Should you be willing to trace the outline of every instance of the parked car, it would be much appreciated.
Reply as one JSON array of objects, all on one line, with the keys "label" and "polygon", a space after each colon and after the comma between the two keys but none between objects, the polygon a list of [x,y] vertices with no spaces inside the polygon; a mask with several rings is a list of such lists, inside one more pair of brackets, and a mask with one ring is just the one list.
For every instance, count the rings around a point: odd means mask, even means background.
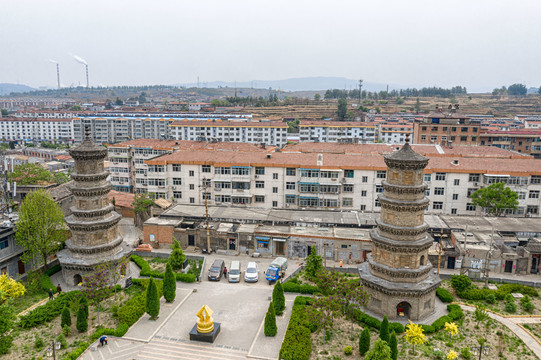
[{"label": "parked car", "polygon": [[212,280],[217,281],[221,280],[222,275],[225,264],[224,260],[223,260],[218,259],[214,261],[209,270],[208,276],[208,280]]},{"label": "parked car", "polygon": [[258,280],[258,267],[256,263],[254,262],[249,262],[246,267],[245,273],[244,276],[244,281],[247,282],[257,282]]},{"label": "parked car", "polygon": [[241,266],[239,261],[232,261],[229,269],[228,276],[228,281],[231,282],[240,282],[241,274]]}]

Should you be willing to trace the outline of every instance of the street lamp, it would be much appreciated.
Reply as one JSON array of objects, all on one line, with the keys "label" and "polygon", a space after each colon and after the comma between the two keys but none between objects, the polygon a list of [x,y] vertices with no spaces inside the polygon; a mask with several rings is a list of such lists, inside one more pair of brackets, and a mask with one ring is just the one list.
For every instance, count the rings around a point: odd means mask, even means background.
[{"label": "street lamp", "polygon": [[481,360],[482,356],[482,354],[488,355],[489,353],[489,347],[487,346],[485,346],[485,344],[487,340],[483,338],[479,338],[481,339],[477,339],[477,343],[478,342],[480,346],[476,347],[473,347],[472,350],[474,354],[475,355],[479,354],[479,360]]},{"label": "street lamp", "polygon": [[52,342],[51,347],[47,348],[47,350],[46,352],[48,357],[50,357],[52,356],[54,360],[56,360],[56,354],[55,350],[60,350],[61,346],[61,343],[59,342],[55,342],[53,339]]}]

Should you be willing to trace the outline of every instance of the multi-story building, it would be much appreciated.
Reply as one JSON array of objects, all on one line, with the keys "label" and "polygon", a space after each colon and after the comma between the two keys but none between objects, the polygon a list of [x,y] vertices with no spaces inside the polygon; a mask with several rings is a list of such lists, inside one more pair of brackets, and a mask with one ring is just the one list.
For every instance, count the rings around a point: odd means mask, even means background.
[{"label": "multi-story building", "polygon": [[24,248],[15,242],[15,227],[9,220],[5,220],[0,226],[0,274],[6,274],[14,279],[25,274],[28,269],[26,268],[25,264],[20,257],[24,252]]},{"label": "multi-story building", "polygon": [[420,121],[415,121],[413,127],[413,139],[412,143],[417,144],[438,144],[447,146],[464,145],[478,145],[481,126],[477,123],[472,123],[470,119],[465,116],[462,116],[455,113],[446,113],[440,112],[438,113],[433,113],[425,117]]},{"label": "multi-story building", "polygon": [[287,143],[287,135],[288,125],[283,122],[252,122],[230,121],[223,121],[214,119],[211,121],[176,121],[170,124],[170,137],[179,140],[194,140],[198,141],[207,140],[215,140],[229,142],[239,142],[255,144],[259,144],[263,143],[267,145],[277,146],[281,147]]},{"label": "multi-story building", "polygon": [[541,129],[524,129],[520,130],[498,131],[488,131],[480,135],[480,144],[483,145],[493,146],[501,148],[531,155],[538,159],[541,158]]},{"label": "multi-story building", "polygon": [[407,135],[412,135],[413,131],[413,125],[406,123],[383,123],[378,125],[378,141],[388,144],[404,144]]},{"label": "multi-story building", "polygon": [[372,143],[376,141],[377,135],[376,136],[377,128],[375,123],[355,122],[329,121],[322,121],[302,120],[299,125],[299,129],[300,141],[321,142],[338,142],[361,143]]},{"label": "multi-story building", "polygon": [[[387,176],[382,154],[396,151],[396,147],[383,144],[356,145],[352,144],[302,143],[283,149],[279,152],[257,151],[208,151],[193,149],[178,151],[143,161],[148,167],[146,171],[142,169],[127,169],[128,173],[135,173],[134,191],[153,193],[155,197],[171,199],[180,204],[204,204],[205,200],[214,205],[225,204],[264,208],[304,208],[356,210],[378,212],[381,208],[376,196],[383,191],[382,182]],[[452,149],[426,145],[413,145],[414,150],[430,159],[429,163],[424,172],[424,181],[429,185],[426,194],[431,201],[427,213],[442,214],[473,215],[482,213],[471,202],[470,196],[476,189],[498,182],[504,182],[519,195],[519,207],[513,214],[520,216],[539,216],[541,184],[541,170],[534,158],[490,147],[456,147]],[[126,160],[126,168],[130,166],[131,161]]]},{"label": "multi-story building", "polygon": [[0,119],[0,138],[5,140],[22,141],[20,140],[29,141],[71,142],[73,138],[73,131],[71,119],[60,119],[24,118],[4,117]]}]

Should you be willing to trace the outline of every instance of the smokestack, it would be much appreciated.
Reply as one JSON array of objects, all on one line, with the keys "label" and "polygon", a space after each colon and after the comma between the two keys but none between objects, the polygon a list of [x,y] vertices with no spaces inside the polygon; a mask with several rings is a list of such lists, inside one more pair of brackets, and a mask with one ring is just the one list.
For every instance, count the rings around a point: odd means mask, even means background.
[{"label": "smokestack", "polygon": [[61,86],[60,83],[60,78],[59,67],[59,63],[57,61],[50,59],[49,58],[49,62],[54,63],[56,65],[57,75],[57,84],[59,90]]},{"label": "smokestack", "polygon": [[89,79],[88,70],[88,66],[86,63],[85,68],[86,66],[86,87],[89,88]]},{"label": "smokestack", "polygon": [[86,61],[80,57],[76,55],[72,55],[75,60],[80,63],[84,65],[85,65],[86,74],[87,86],[85,87],[89,88],[89,84],[88,69],[88,65]]}]

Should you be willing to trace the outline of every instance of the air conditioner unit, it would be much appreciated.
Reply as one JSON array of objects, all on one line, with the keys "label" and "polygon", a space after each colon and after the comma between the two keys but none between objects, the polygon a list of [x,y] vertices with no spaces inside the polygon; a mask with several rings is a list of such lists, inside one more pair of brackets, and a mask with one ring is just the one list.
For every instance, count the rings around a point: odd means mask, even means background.
[{"label": "air conditioner unit", "polygon": [[475,182],[474,185],[475,186],[479,186],[479,182]]},{"label": "air conditioner unit", "polygon": [[332,181],[337,181],[337,178],[331,178]]},{"label": "air conditioner unit", "polygon": [[172,189],[175,190],[176,190],[176,186],[172,186]]},{"label": "air conditioner unit", "polygon": [[255,175],[256,180],[258,177],[259,179],[259,175]]}]

